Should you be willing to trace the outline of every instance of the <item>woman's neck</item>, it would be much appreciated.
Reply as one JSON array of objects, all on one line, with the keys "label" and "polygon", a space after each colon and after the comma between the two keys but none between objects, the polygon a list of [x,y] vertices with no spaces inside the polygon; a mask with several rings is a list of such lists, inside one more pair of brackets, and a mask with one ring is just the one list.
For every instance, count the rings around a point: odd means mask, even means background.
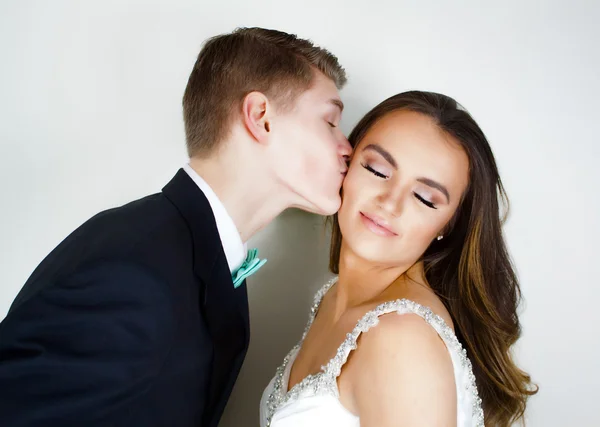
[{"label": "woman's neck", "polygon": [[374,264],[363,259],[354,254],[342,243],[340,255],[339,275],[334,297],[334,318],[340,318],[348,309],[373,302],[388,298],[393,298],[405,287],[416,285],[429,287],[426,281],[422,262],[418,262],[408,268],[404,266],[387,266]]}]

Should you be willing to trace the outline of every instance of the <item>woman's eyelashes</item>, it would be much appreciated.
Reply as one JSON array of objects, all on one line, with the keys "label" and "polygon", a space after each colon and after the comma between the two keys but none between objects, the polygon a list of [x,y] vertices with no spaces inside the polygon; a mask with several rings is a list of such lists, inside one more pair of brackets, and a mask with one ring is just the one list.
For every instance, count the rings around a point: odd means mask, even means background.
[{"label": "woman's eyelashes", "polygon": [[430,208],[434,209],[438,209],[437,208],[434,203],[426,199],[417,193],[415,192],[413,192],[414,196],[422,203]]},{"label": "woman's eyelashes", "polygon": [[[383,173],[378,171],[367,163],[361,163],[361,166],[374,175],[379,178],[383,179],[387,179],[390,177]],[[437,209],[436,204],[422,196],[417,192],[413,192],[414,197],[426,206],[433,209]]]},{"label": "woman's eyelashes", "polygon": [[330,127],[335,128],[338,126],[332,122],[329,121],[327,122]]},{"label": "woman's eyelashes", "polygon": [[361,164],[363,167],[364,168],[376,176],[380,178],[385,179],[389,178],[388,176],[378,171],[372,167],[367,163],[361,163]]}]

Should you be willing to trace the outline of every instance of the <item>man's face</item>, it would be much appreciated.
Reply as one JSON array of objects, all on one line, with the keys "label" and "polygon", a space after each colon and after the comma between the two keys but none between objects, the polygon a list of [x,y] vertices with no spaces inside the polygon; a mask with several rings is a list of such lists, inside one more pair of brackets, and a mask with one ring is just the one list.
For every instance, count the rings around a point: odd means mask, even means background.
[{"label": "man's face", "polygon": [[323,215],[330,215],[338,211],[341,203],[340,188],[347,169],[346,159],[351,153],[352,149],[345,136],[339,128],[343,106],[334,82],[316,71],[312,86],[297,98],[293,108],[280,114],[276,114],[271,123],[274,134],[272,151],[273,167],[279,179],[294,195],[294,207]]}]

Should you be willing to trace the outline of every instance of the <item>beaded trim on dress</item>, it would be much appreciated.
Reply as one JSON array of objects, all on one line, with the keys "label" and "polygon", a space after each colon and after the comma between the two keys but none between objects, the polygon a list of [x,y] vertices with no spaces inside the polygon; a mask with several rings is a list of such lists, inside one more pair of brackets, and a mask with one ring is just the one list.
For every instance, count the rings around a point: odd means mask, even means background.
[{"label": "beaded trim on dress", "polygon": [[441,317],[433,313],[430,309],[410,300],[402,299],[385,302],[365,314],[358,322],[353,331],[347,334],[345,339],[339,347],[334,357],[316,374],[311,374],[295,385],[288,391],[284,390],[283,381],[288,364],[294,355],[300,348],[315,318],[321,301],[326,292],[337,282],[337,278],[333,278],[316,293],[305,330],[299,343],[289,352],[276,372],[273,389],[266,402],[267,426],[269,426],[272,418],[279,407],[309,390],[315,395],[322,394],[330,394],[338,398],[337,378],[351,351],[357,349],[357,340],[359,336],[378,324],[380,316],[394,312],[401,314],[412,313],[419,315],[437,331],[451,351],[455,351],[459,355],[461,365],[468,373],[468,380],[465,387],[473,402],[472,417],[473,426],[484,427],[484,416],[476,385],[475,377],[472,371],[472,365],[465,350],[452,330]]}]

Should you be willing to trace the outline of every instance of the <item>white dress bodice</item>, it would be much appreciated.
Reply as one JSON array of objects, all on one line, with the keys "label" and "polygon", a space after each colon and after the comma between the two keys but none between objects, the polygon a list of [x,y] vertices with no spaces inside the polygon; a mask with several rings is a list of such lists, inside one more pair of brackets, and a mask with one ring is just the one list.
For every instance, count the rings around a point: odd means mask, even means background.
[{"label": "white dress bodice", "polygon": [[419,315],[437,332],[444,342],[450,354],[454,370],[457,395],[457,427],[484,427],[484,418],[470,360],[451,328],[428,308],[407,299],[394,300],[381,304],[364,315],[342,343],[333,358],[316,374],[310,375],[287,391],[291,368],[318,310],[319,305],[324,295],[337,280],[335,277],[317,292],[302,339],[287,355],[263,394],[260,407],[260,427],[298,427],[302,426],[319,427],[331,426],[348,427],[359,427],[360,419],[341,404],[337,384],[337,378],[351,351],[357,348],[357,340],[360,335],[378,324],[380,316],[395,312],[400,315],[410,313]]}]

